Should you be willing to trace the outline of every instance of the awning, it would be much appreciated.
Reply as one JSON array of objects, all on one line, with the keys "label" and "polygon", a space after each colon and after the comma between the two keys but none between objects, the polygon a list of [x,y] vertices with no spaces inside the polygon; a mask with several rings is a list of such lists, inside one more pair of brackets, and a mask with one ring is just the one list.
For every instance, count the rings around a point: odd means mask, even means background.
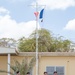
[{"label": "awning", "polygon": [[17,52],[16,48],[12,48],[4,47],[0,47],[0,55],[12,54],[18,54],[18,50]]}]

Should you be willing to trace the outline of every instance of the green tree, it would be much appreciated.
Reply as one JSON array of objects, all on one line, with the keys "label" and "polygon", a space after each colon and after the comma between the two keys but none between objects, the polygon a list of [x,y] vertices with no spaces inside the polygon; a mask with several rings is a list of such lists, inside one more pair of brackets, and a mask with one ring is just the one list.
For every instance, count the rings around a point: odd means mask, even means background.
[{"label": "green tree", "polygon": [[[64,37],[61,36],[57,37],[59,36],[55,37],[51,34],[53,33],[51,32],[46,29],[41,29],[39,30],[38,31],[38,48],[39,52],[68,52],[70,50],[70,46],[72,42],[71,41],[66,39],[66,40],[62,38]],[[24,39],[19,41],[19,47],[18,45],[19,51],[26,52],[35,52],[36,50],[35,51],[36,47],[36,31],[34,31],[30,36],[30,37],[26,39],[25,37]]]},{"label": "green tree", "polygon": [[66,39],[67,40],[63,40],[62,37],[57,37],[59,38],[55,38],[52,44],[51,49],[53,52],[68,52],[70,50],[70,46],[72,42],[71,41]]},{"label": "green tree", "polygon": [[15,45],[17,41],[15,39],[11,38],[1,38],[0,41],[0,47],[9,47],[14,46],[14,43]]},{"label": "green tree", "polygon": [[35,64],[35,58],[31,58],[30,62],[28,62],[28,58],[26,57],[27,58],[23,59],[21,63],[15,59],[14,62],[16,64],[13,65],[9,64],[12,71],[13,72],[8,72],[4,70],[0,70],[1,73],[10,73],[12,75],[16,75],[16,72],[19,71],[20,71],[21,75],[26,75],[26,73],[31,71],[33,68]]},{"label": "green tree", "polygon": [[[39,34],[38,39],[38,49],[40,53],[42,51],[45,52],[47,51],[47,53],[50,46],[52,40],[52,36],[50,32],[48,30],[44,29],[40,29],[39,31],[38,29],[38,36]],[[30,51],[34,52],[35,52],[36,47],[35,49],[36,45],[36,31],[34,31],[30,36],[29,38],[25,39],[19,41],[19,46],[18,47],[20,51],[25,52],[32,52]]]}]

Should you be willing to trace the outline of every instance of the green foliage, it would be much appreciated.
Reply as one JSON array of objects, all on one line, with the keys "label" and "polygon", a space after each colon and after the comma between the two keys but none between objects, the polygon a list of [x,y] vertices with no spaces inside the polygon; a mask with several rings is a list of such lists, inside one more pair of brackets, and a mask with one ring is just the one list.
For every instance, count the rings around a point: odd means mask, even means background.
[{"label": "green foliage", "polygon": [[0,47],[10,47],[14,45],[15,43],[16,45],[16,40],[12,38],[0,38]]},{"label": "green foliage", "polygon": [[73,43],[69,40],[64,40],[60,38],[62,37],[57,37],[59,38],[55,38],[52,44],[51,49],[53,52],[68,52],[70,49],[70,44]]},{"label": "green foliage", "polygon": [[[38,39],[38,44],[39,48],[38,46],[39,50],[38,48],[39,52],[43,52],[41,51],[45,52],[49,50],[47,50],[48,48],[48,46],[49,48],[52,40],[51,34],[48,30],[44,29],[40,29],[42,30],[38,30],[38,36],[39,34]],[[19,47],[18,45],[19,51],[26,52],[35,52],[36,48],[36,36],[35,38],[36,34],[36,31],[34,31],[30,36],[28,39],[20,40],[19,43]]]},{"label": "green foliage", "polygon": [[[42,29],[38,30],[38,36],[39,34],[38,39],[38,48],[39,52],[68,52],[70,49],[70,44],[73,43],[69,40],[63,40],[63,37],[61,36],[57,37],[53,37],[52,33],[49,31],[45,29]],[[24,52],[35,52],[36,50],[36,31],[34,31],[30,36],[30,37],[26,39],[27,38],[22,38],[19,42],[19,47],[18,45],[19,51]]]},{"label": "green foliage", "polygon": [[19,50],[23,51],[22,52],[26,51],[27,52],[35,51],[35,39],[24,39],[26,40],[21,40],[19,44]]},{"label": "green foliage", "polygon": [[16,75],[16,72],[19,71],[20,71],[21,75],[26,75],[26,73],[31,71],[32,70],[34,65],[35,65],[35,58],[32,58],[29,62],[27,57],[26,56],[25,60],[24,58],[21,63],[15,59],[14,60],[15,65],[10,65],[9,63],[11,70],[14,72],[9,72],[2,70],[0,70],[0,72],[5,73],[10,73],[12,75]]}]

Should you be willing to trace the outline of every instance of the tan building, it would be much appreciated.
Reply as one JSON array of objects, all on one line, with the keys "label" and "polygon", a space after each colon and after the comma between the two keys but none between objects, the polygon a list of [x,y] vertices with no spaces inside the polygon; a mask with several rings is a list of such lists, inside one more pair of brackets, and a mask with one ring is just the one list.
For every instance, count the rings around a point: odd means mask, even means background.
[{"label": "tan building", "polygon": [[[43,75],[43,72],[46,71],[47,71],[49,75],[53,75],[53,72],[56,71],[57,71],[59,75],[72,75],[73,74],[74,75],[75,73],[75,53],[73,52],[40,52],[39,55],[39,75]],[[29,59],[34,56],[35,56],[35,52],[18,52],[14,49],[4,48],[0,48],[0,69],[4,69],[5,70],[10,71],[10,67],[7,63],[13,64],[12,60],[15,58],[16,59],[21,62],[23,58],[27,56]],[[34,69],[32,71],[32,75],[33,75],[37,74],[35,73],[36,71],[34,70],[36,70],[34,66]],[[1,73],[0,74],[1,75],[9,75],[11,74]]]}]

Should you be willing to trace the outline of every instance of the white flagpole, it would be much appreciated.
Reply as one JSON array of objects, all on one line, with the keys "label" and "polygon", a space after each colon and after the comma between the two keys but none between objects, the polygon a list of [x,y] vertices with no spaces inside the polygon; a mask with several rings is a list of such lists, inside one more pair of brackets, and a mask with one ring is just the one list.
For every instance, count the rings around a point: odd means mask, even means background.
[{"label": "white flagpole", "polygon": [[[39,52],[38,47],[38,36],[39,38],[38,33],[38,15],[34,15],[36,16],[36,75],[39,75],[39,57],[38,52],[39,54],[38,50]],[[44,5],[38,5],[37,1],[36,1],[36,14],[38,11],[38,6],[46,6]],[[35,5],[29,5],[31,6],[35,6]]]},{"label": "white flagpole", "polygon": [[[38,54],[38,16],[36,16],[36,75],[39,75],[39,70],[38,65],[39,67],[39,63],[38,59],[39,61]],[[36,12],[38,12],[38,3],[36,1]]]},{"label": "white flagpole", "polygon": [[[39,56],[38,43],[38,37],[39,39],[38,30],[38,14],[36,17],[36,75],[39,75]],[[37,0],[36,2],[36,13],[38,13],[38,6],[46,6],[44,5],[38,5]]]}]

